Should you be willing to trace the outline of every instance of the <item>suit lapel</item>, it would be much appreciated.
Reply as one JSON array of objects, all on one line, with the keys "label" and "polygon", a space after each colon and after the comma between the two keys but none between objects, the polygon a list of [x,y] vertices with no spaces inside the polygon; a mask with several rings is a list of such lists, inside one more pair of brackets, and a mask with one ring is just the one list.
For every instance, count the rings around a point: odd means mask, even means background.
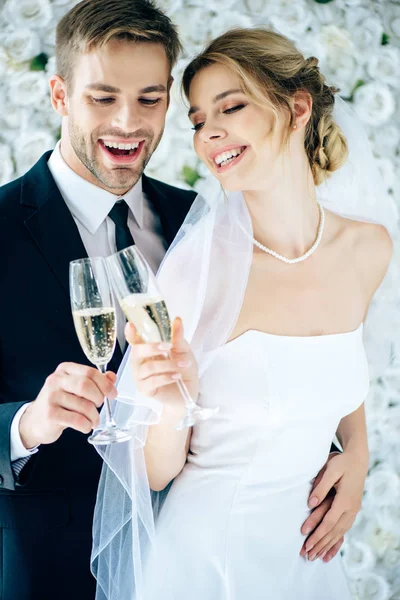
[{"label": "suit lapel", "polygon": [[143,175],[142,178],[143,191],[153,206],[160,219],[163,232],[163,236],[169,247],[172,243],[184,219],[185,215],[182,216],[180,211],[174,202],[174,198],[170,196],[167,197],[158,182]]},{"label": "suit lapel", "polygon": [[69,297],[69,261],[87,257],[87,253],[74,220],[60,193],[48,168],[47,163],[50,153],[46,153],[40,160],[22,179],[21,204],[29,210],[24,222],[25,226],[47,262],[52,271]]},{"label": "suit lapel", "polygon": [[[24,224],[34,242],[40,250],[49,267],[69,298],[69,262],[81,258],[87,258],[87,253],[74,220],[57,187],[47,165],[51,152],[47,152],[38,162],[22,179],[21,200],[25,215]],[[122,357],[122,352],[117,342],[112,362],[110,368],[117,369]]]}]

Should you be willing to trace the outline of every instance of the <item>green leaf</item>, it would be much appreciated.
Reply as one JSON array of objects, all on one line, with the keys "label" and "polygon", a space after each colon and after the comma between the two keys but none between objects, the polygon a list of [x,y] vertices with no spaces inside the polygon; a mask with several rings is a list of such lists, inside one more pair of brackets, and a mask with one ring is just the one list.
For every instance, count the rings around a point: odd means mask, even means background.
[{"label": "green leaf", "polygon": [[390,40],[390,38],[388,34],[384,33],[382,35],[381,45],[385,45],[389,44]]},{"label": "green leaf", "polygon": [[349,96],[343,99],[349,102],[353,102],[354,100],[354,95],[357,89],[361,87],[367,82],[363,81],[365,80],[359,79],[354,86]]},{"label": "green leaf", "polygon": [[315,0],[317,3],[322,4],[326,4],[334,0]]},{"label": "green leaf", "polygon": [[182,175],[183,179],[186,183],[192,187],[194,186],[198,179],[200,179],[200,175],[199,174],[196,170],[189,166],[185,165],[182,170]]},{"label": "green leaf", "polygon": [[40,71],[45,70],[46,65],[48,61],[48,56],[46,53],[42,52],[33,58],[30,64],[30,70],[35,71]]}]

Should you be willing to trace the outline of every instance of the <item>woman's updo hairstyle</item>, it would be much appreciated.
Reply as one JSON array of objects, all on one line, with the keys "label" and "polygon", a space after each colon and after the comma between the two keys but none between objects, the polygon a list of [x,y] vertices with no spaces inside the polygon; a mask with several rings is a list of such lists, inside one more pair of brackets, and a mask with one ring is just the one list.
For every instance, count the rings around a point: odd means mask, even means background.
[{"label": "woman's updo hairstyle", "polygon": [[305,59],[292,42],[278,33],[260,28],[252,29],[234,29],[218,37],[185,68],[182,83],[184,94],[189,98],[190,85],[195,75],[204,68],[213,64],[223,65],[235,73],[242,82],[243,91],[258,105],[269,106],[277,119],[279,110],[286,110],[290,116],[288,125],[287,140],[295,120],[293,97],[299,92],[307,92],[312,100],[312,113],[305,131],[305,148],[316,185],[318,185],[345,162],[348,150],[345,138],[341,130],[332,117],[336,88],[328,86],[318,66],[318,60],[313,57]]}]

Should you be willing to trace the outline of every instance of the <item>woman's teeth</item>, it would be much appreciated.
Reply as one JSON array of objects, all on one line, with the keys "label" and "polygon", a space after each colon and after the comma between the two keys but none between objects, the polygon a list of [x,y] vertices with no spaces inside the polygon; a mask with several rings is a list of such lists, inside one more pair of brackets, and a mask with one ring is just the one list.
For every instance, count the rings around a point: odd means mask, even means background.
[{"label": "woman's teeth", "polygon": [[235,157],[239,155],[243,152],[244,148],[237,148],[232,150],[223,152],[215,157],[214,160],[217,165],[217,166],[222,167],[232,161]]}]

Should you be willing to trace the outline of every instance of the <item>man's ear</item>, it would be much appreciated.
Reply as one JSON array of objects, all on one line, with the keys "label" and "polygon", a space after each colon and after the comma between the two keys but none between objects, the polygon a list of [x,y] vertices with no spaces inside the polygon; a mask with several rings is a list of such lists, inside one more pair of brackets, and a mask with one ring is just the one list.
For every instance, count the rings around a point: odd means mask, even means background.
[{"label": "man's ear", "polygon": [[51,94],[51,102],[54,109],[61,117],[68,116],[67,101],[67,93],[65,80],[58,75],[54,75],[50,78],[49,83]]}]

